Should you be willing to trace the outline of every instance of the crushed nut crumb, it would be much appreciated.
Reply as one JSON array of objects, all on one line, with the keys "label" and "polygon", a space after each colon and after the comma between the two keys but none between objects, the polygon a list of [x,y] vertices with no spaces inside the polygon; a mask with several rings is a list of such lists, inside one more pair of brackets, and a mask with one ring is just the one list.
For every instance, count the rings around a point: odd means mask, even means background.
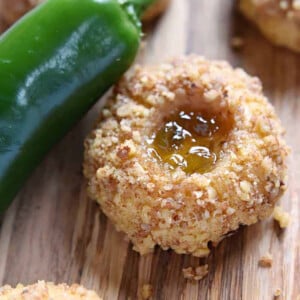
[{"label": "crushed nut crumb", "polygon": [[271,254],[270,253],[266,253],[265,255],[260,258],[259,262],[259,266],[261,267],[268,268],[272,267],[273,259]]},{"label": "crushed nut crumb", "polygon": [[141,293],[142,299],[145,299],[146,300],[151,298],[153,294],[153,289],[152,285],[148,284],[144,284],[142,287]]},{"label": "crushed nut crumb", "polygon": [[204,93],[204,95],[205,99],[210,102],[214,101],[218,98],[219,94],[216,90],[210,90]]},{"label": "crushed nut crumb", "polygon": [[285,212],[282,207],[278,206],[276,206],[273,213],[273,219],[277,221],[281,229],[287,228],[291,221],[291,217],[289,213]]},{"label": "crushed nut crumb", "polygon": [[280,288],[277,288],[274,293],[274,297],[277,298],[282,295],[280,294],[282,293]]},{"label": "crushed nut crumb", "polygon": [[208,266],[206,263],[206,265],[195,267],[197,268],[190,267],[183,269],[183,274],[184,278],[191,280],[199,281],[200,280],[204,278],[208,273]]},{"label": "crushed nut crumb", "polygon": [[240,182],[240,187],[243,192],[248,193],[251,191],[251,184],[247,181],[244,180]]},{"label": "crushed nut crumb", "polygon": [[94,291],[85,289],[84,287],[77,284],[74,284],[70,286],[64,283],[56,285],[52,282],[38,281],[38,282],[28,286],[26,286],[19,284],[14,288],[8,285],[0,287],[0,299],[19,299],[42,300],[55,299],[74,300],[79,299],[84,300],[102,300]]},{"label": "crushed nut crumb", "polygon": [[125,147],[118,149],[117,155],[120,159],[124,160],[128,158],[130,152],[130,148],[126,146]]}]

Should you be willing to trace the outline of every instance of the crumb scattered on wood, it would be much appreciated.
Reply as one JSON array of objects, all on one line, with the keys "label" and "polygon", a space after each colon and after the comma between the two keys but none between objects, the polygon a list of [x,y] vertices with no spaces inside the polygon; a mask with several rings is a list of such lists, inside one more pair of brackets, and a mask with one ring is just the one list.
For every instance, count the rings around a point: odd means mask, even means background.
[{"label": "crumb scattered on wood", "polygon": [[268,268],[272,267],[273,259],[271,254],[269,253],[267,253],[261,257],[259,261],[259,266],[266,268]]},{"label": "crumb scattered on wood", "polygon": [[241,49],[244,45],[244,40],[240,37],[236,37],[238,36],[234,37],[231,40],[231,46],[232,48],[237,50]]},{"label": "crumb scattered on wood", "polygon": [[151,298],[153,294],[153,289],[152,285],[148,284],[144,284],[142,287],[141,293],[142,299],[145,299],[146,300]]},{"label": "crumb scattered on wood", "polygon": [[206,265],[195,267],[197,268],[190,267],[183,269],[183,274],[184,278],[197,281],[203,279],[208,273],[208,266],[206,263]]},{"label": "crumb scattered on wood", "polygon": [[284,229],[284,228],[288,227],[291,221],[291,217],[289,213],[285,212],[282,207],[278,206],[276,206],[273,213],[273,217],[278,223],[280,227],[280,228]]},{"label": "crumb scattered on wood", "polygon": [[274,293],[274,295],[275,299],[281,296],[281,292],[282,293],[280,288],[277,288]]}]

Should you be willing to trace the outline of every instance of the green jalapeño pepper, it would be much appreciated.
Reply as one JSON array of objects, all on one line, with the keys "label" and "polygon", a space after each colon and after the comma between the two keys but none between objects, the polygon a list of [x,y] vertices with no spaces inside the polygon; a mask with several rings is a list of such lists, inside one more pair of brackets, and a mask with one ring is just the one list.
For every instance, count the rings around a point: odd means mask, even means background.
[{"label": "green jalape\u00f1o pepper", "polygon": [[0,212],[5,210],[24,183],[29,175],[48,151],[84,114],[107,89],[119,79],[132,63],[138,50],[141,35],[139,17],[153,0],[48,0],[33,10],[19,21],[10,29],[0,37]]}]

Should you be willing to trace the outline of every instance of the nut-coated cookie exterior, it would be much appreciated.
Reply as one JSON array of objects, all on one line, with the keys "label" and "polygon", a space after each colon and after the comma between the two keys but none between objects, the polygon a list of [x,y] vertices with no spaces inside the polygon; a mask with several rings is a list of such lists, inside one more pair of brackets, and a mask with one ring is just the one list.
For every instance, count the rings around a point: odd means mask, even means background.
[{"label": "nut-coated cookie exterior", "polygon": [[[120,82],[101,114],[99,122],[87,138],[85,144],[84,174],[88,180],[88,190],[90,197],[99,203],[103,211],[112,221],[117,229],[126,233],[134,245],[134,249],[143,254],[151,252],[156,244],[165,249],[172,248],[178,253],[187,253],[196,256],[205,256],[209,253],[208,242],[216,244],[228,233],[236,229],[242,224],[249,225],[269,216],[273,212],[274,205],[286,187],[286,169],[285,160],[288,153],[288,149],[282,137],[283,129],[271,105],[263,95],[260,81],[248,75],[240,69],[234,69],[224,62],[208,61],[202,57],[191,56],[175,59],[169,63],[151,67],[137,67]],[[205,109],[219,111],[233,120],[233,127],[223,144],[221,156],[212,170],[204,174],[196,173],[188,174],[179,168],[172,170],[165,164],[150,157],[147,151],[147,138],[161,127],[163,120],[181,107],[188,107],[198,111]]]},{"label": "nut-coated cookie exterior", "polygon": [[300,1],[298,0],[239,0],[239,7],[241,12],[260,29],[263,35],[276,45],[286,47],[296,52],[300,52]]}]

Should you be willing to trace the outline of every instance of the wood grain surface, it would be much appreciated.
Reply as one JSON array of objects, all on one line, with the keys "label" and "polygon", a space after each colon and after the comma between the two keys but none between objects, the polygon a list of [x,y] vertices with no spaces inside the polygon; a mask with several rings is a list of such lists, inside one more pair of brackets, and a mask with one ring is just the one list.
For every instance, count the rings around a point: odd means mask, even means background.
[{"label": "wood grain surface", "polygon": [[[201,264],[206,261],[158,249],[151,255],[141,257],[135,252],[123,234],[115,231],[113,226],[99,210],[96,204],[87,198],[81,169],[84,137],[90,129],[104,99],[53,149],[31,177],[10,208],[2,218],[0,228],[0,284],[31,283],[39,279],[70,283],[77,282],[94,289],[105,299],[138,299],[143,284],[151,284],[153,288],[153,299],[272,299],[276,288],[283,290],[280,299],[296,299],[300,292],[300,230],[298,221],[300,216],[299,202],[300,188],[300,56],[286,50],[274,47],[267,41],[235,11],[235,2],[228,0],[174,0],[169,10],[146,34],[145,45],[138,59],[139,63],[149,63],[160,62],[171,56],[186,53],[197,53],[213,59],[226,59],[235,66],[241,66],[251,74],[259,76],[263,82],[265,91],[274,105],[287,130],[287,140],[292,149],[289,165],[289,189],[281,200],[282,206],[292,215],[293,223],[284,231],[280,231],[271,219],[241,230],[221,243],[206,260],[209,265],[209,275],[200,282],[189,282],[182,277],[182,268]],[[272,269],[258,267],[258,259],[268,251],[274,258]],[[233,36],[243,37],[245,45],[240,51],[234,51],[229,44]]]}]

